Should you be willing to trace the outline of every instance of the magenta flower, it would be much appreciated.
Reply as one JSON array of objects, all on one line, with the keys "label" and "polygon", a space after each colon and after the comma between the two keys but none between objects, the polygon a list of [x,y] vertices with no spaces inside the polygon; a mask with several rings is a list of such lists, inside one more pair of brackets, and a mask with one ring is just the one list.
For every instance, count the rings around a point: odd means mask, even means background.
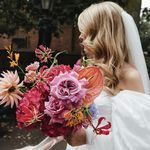
[{"label": "magenta flower", "polygon": [[52,55],[51,53],[51,49],[47,48],[42,45],[40,45],[39,48],[38,47],[35,51],[36,57],[38,57],[41,62],[46,62],[49,60],[47,59],[51,59]]},{"label": "magenta flower", "polygon": [[86,89],[85,87],[87,83],[87,80],[85,78],[80,80],[78,80],[78,75],[75,71],[71,71],[71,72],[60,73],[58,77],[57,75],[52,81],[50,87],[51,85],[51,95],[54,95],[52,96],[59,98],[57,99],[67,100],[71,100],[69,101],[74,102],[76,103],[80,101],[81,101],[81,100],[86,94]]},{"label": "magenta flower", "polygon": [[49,124],[50,120],[50,117],[47,116],[43,118],[42,125],[41,130],[42,128],[43,133],[44,133],[49,136],[51,137],[55,137],[62,136],[63,134],[63,136],[67,135],[69,135],[67,134],[72,132],[72,128],[64,126],[66,125],[64,124],[57,123],[51,124]]},{"label": "magenta flower", "polygon": [[54,66],[50,69],[46,66],[41,67],[39,70],[37,77],[38,80],[40,80],[44,81],[48,84],[50,84],[52,80],[53,80],[55,76],[58,76],[60,72],[64,72],[62,73],[67,72],[69,72],[71,70],[70,66],[64,65],[58,65]]},{"label": "magenta flower", "polygon": [[23,98],[20,102],[17,108],[16,114],[17,120],[20,125],[20,128],[22,125],[22,127],[30,125],[33,123],[35,123],[41,119],[43,110],[41,109],[43,104],[42,93],[35,87],[33,88],[26,93]]}]

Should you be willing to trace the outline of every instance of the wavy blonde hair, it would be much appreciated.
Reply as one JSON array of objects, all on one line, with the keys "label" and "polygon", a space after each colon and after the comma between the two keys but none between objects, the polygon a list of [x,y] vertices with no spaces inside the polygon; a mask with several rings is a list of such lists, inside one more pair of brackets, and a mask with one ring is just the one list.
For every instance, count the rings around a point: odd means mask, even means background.
[{"label": "wavy blonde hair", "polygon": [[123,24],[121,14],[123,10],[120,6],[112,2],[103,2],[98,4],[94,4],[84,10],[79,16],[78,21],[78,25],[80,32],[86,34],[85,39],[82,43],[86,50],[93,54],[94,56],[93,63],[101,67],[104,73],[105,83],[105,87],[111,94],[115,94],[118,83],[119,85],[120,72],[122,65],[123,67],[124,62],[128,62],[129,61],[128,54],[128,48],[125,36],[125,33]]}]

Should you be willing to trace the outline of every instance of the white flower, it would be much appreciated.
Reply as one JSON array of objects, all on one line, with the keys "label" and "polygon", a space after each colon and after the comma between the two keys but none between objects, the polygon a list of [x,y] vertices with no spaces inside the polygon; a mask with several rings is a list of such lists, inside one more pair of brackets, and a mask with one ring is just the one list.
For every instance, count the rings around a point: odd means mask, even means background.
[{"label": "white flower", "polygon": [[14,74],[12,71],[6,71],[8,72],[4,72],[1,74],[2,76],[0,79],[0,105],[6,103],[5,106],[11,105],[11,109],[14,105],[14,104],[18,105],[18,100],[22,99],[21,94],[23,93],[20,91],[20,87],[24,84],[23,83],[22,81],[19,85],[20,79],[17,72],[16,70]]}]

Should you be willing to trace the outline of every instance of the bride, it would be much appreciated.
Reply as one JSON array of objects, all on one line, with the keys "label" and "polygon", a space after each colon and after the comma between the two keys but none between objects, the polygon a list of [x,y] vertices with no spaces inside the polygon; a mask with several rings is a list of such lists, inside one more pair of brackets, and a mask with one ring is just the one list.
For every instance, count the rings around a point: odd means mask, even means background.
[{"label": "bride", "polygon": [[132,17],[127,13],[118,5],[112,2],[104,2],[92,5],[83,11],[78,18],[78,26],[81,33],[80,38],[84,47],[84,51],[88,58],[92,59],[92,64],[96,65],[102,68],[105,80],[103,92],[95,99],[95,103],[99,113],[98,112],[97,119],[93,121],[95,124],[99,117],[104,116],[110,121],[112,125],[110,135],[96,135],[90,127],[87,129],[82,129],[77,132],[72,134],[68,137],[58,137],[54,139],[47,138],[36,146],[29,146],[22,149],[35,150],[49,150],[51,146],[63,139],[67,140],[67,150],[150,150],[150,97],[150,86],[149,79],[145,62],[137,29]]}]

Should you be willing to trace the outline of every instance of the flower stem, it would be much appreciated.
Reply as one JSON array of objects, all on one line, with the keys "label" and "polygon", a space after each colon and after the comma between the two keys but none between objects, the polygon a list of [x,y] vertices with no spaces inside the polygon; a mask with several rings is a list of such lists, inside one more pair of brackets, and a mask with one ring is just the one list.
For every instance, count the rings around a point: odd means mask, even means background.
[{"label": "flower stem", "polygon": [[19,68],[21,72],[25,75],[25,73],[22,68],[18,65],[17,67]]},{"label": "flower stem", "polygon": [[49,67],[52,68],[57,62],[57,57],[61,54],[67,51],[60,51],[62,52],[58,52],[54,57],[54,59],[52,65]]}]

